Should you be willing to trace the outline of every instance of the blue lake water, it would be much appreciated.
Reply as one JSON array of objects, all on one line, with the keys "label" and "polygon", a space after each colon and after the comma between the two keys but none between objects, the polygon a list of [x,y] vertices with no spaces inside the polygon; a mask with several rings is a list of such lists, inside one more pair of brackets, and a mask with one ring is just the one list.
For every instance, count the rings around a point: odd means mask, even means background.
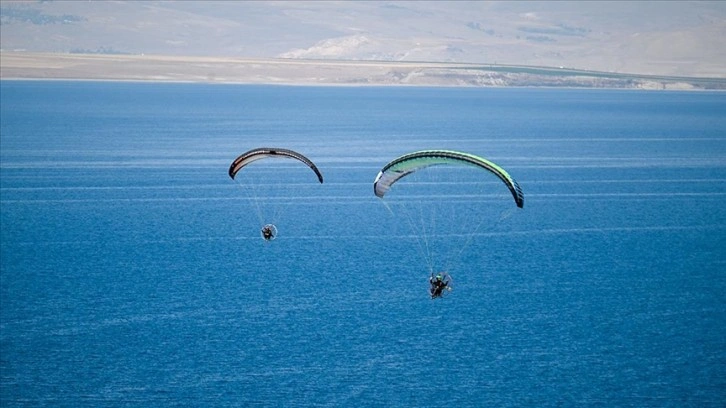
[{"label": "blue lake water", "polygon": [[[529,89],[355,88],[120,83],[4,81],[0,83],[0,406],[17,406],[507,406],[623,406],[724,407],[726,399],[726,93]],[[428,298],[428,269],[405,222],[374,197],[372,183],[381,167],[397,156],[420,149],[455,149],[481,155],[503,166],[524,189],[525,207],[485,221],[457,261],[454,290],[442,300]],[[289,161],[269,168],[265,174],[288,193],[263,205],[279,207],[278,239],[268,244],[259,237],[259,221],[241,187],[226,175],[230,163],[238,154],[257,146],[287,147],[307,155],[326,177],[323,185]],[[476,220],[451,220],[466,231]]]}]

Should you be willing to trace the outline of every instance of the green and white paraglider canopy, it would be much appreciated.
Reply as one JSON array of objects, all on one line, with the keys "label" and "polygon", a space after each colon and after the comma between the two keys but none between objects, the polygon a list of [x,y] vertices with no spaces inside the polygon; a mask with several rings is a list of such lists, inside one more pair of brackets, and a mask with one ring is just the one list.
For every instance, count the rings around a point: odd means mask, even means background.
[{"label": "green and white paraglider canopy", "polygon": [[502,168],[496,164],[486,159],[469,153],[447,150],[424,150],[403,155],[386,164],[378,174],[374,182],[374,194],[382,199],[395,183],[406,176],[419,170],[436,165],[460,165],[477,167],[490,172],[497,176],[509,189],[518,208],[523,208],[524,201],[523,193],[517,182]]}]

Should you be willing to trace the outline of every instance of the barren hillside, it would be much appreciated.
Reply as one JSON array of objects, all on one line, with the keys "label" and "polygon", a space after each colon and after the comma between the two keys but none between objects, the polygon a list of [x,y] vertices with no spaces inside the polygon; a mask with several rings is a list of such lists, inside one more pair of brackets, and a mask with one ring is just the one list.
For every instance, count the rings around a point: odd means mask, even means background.
[{"label": "barren hillside", "polygon": [[349,1],[291,2],[221,1],[23,1],[3,0],[0,7],[0,47],[5,52],[13,51],[204,57],[253,58],[332,59],[414,62],[420,61],[543,66],[639,74],[717,77],[726,77],[726,2],[654,1],[633,2],[503,1],[385,1],[355,2]]}]

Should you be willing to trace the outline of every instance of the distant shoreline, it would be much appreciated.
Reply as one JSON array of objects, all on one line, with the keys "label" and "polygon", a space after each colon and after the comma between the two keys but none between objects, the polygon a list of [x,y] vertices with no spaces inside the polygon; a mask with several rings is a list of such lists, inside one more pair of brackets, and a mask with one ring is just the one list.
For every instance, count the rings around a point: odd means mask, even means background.
[{"label": "distant shoreline", "polygon": [[726,78],[681,77],[612,73],[580,70],[558,67],[539,67],[495,64],[479,64],[424,62],[368,61],[240,58],[222,57],[192,57],[147,55],[67,54],[16,52],[2,51],[0,55],[0,80],[69,80],[241,84],[266,84],[310,86],[425,86],[464,87],[517,87],[676,90],[726,90]]}]

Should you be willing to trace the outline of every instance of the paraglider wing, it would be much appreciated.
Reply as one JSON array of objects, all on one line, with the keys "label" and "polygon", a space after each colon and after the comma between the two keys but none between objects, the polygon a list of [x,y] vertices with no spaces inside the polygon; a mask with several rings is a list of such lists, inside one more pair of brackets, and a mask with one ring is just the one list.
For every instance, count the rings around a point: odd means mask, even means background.
[{"label": "paraglider wing", "polygon": [[292,150],[279,148],[257,148],[248,151],[237,157],[230,166],[229,171],[229,175],[233,180],[239,170],[253,162],[262,159],[274,157],[295,159],[304,163],[314,171],[320,183],[323,183],[323,176],[313,162],[303,155]]},{"label": "paraglider wing", "polygon": [[489,171],[503,181],[513,195],[517,207],[523,208],[523,193],[516,181],[501,167],[494,163],[481,157],[466,153],[447,150],[425,150],[407,154],[395,159],[383,167],[374,181],[374,192],[377,197],[383,198],[393,184],[407,175],[429,166],[446,164],[453,165],[468,165],[478,167]]}]

